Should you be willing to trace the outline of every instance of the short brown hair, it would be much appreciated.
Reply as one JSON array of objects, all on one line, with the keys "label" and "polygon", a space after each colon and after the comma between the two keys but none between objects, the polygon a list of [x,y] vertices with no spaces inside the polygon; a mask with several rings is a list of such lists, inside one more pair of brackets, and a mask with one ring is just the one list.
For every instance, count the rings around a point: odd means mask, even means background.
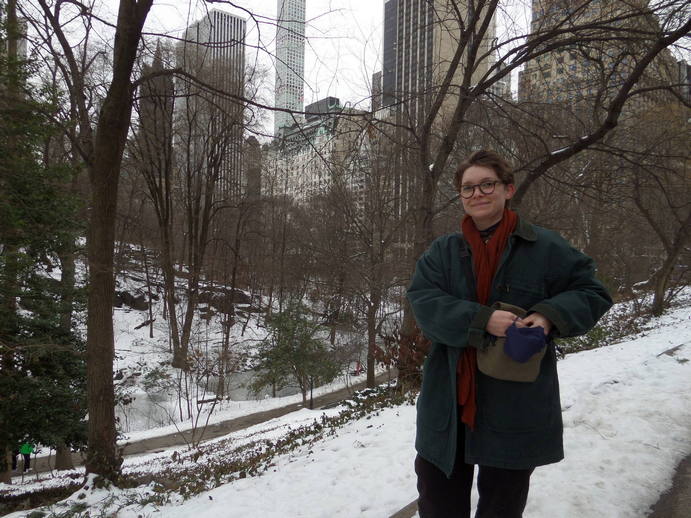
[{"label": "short brown hair", "polygon": [[478,166],[490,168],[494,171],[501,182],[507,185],[514,183],[514,177],[512,169],[509,163],[501,156],[496,152],[492,150],[480,150],[474,152],[463,162],[459,166],[456,172],[455,181],[456,189],[460,192],[462,184],[463,176],[466,170],[472,166]]}]

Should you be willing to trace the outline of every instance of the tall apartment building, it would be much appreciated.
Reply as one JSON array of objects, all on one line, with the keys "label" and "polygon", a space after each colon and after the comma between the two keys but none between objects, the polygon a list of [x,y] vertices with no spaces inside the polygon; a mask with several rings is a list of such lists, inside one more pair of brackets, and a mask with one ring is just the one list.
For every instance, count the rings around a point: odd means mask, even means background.
[{"label": "tall apartment building", "polygon": [[[461,35],[461,23],[468,21],[469,7],[477,3],[458,0],[384,0],[383,58],[381,80],[378,75],[373,76],[372,91],[379,94],[373,100],[374,115],[376,119],[390,121],[405,127],[417,127],[422,123],[459,47],[459,39]],[[395,201],[394,211],[400,216],[406,213],[412,201],[421,190],[419,174],[410,168],[411,161],[404,156],[407,152],[404,145],[398,156],[394,158],[398,163],[393,170],[392,197]],[[462,56],[447,94],[435,122],[441,126],[449,122],[468,59]],[[476,66],[471,81],[476,83],[495,61],[488,50],[495,35],[494,20],[492,20],[479,46],[478,56],[488,55],[487,59]],[[496,91],[503,94],[510,85],[504,85]],[[402,131],[396,139],[404,137]],[[402,236],[400,241],[405,241],[408,237]]]},{"label": "tall apartment building", "polygon": [[382,79],[382,103],[384,107],[403,102],[398,108],[407,113],[412,120],[419,120],[429,97],[424,95],[432,86],[433,70],[435,22],[433,0],[385,0],[384,7],[383,60]]},{"label": "tall apartment building", "polygon": [[358,195],[365,189],[361,177],[352,167],[360,152],[358,139],[361,133],[357,125],[344,114],[365,113],[342,107],[339,98],[327,97],[309,105],[305,109],[306,114],[303,122],[282,129],[280,138],[273,141],[269,159],[265,162],[267,182],[262,181],[262,192],[266,195],[288,195],[298,203],[305,203],[312,197],[326,192],[338,176],[352,192]]},{"label": "tall apartment building", "polygon": [[[243,174],[242,152],[243,138],[243,105],[231,96],[243,96],[245,85],[245,45],[246,23],[243,18],[223,11],[213,9],[203,18],[187,28],[177,49],[177,65],[200,80],[201,85],[191,81],[183,81],[178,86],[180,106],[176,120],[181,126],[181,132],[189,139],[188,146],[194,167],[217,167],[220,173],[219,184],[221,196],[230,199],[237,198],[244,192],[246,181]],[[204,84],[211,86],[205,89]]]},{"label": "tall apartment building", "polygon": [[686,103],[691,103],[691,66],[686,60],[679,60],[677,63],[678,74],[679,94]]},{"label": "tall apartment building", "polygon": [[[304,72],[305,50],[305,0],[277,0],[276,66],[275,87],[275,107],[302,112],[304,105]],[[274,115],[274,135],[278,136],[280,128],[292,126],[295,120],[291,114],[277,111]],[[302,116],[296,116],[299,120]]]},{"label": "tall apartment building", "polygon": [[[28,60],[28,55],[27,24],[27,20],[21,16],[17,16],[16,33],[16,44],[17,58],[20,60]],[[8,37],[0,42],[0,52],[4,53],[8,52],[8,48],[10,44],[9,34]],[[4,25],[8,25],[6,13],[0,11],[0,20]],[[9,33],[9,29],[7,26],[6,29]]]},{"label": "tall apartment building", "polygon": [[[457,14],[448,0],[385,0],[384,7],[383,58],[381,85],[381,103],[384,107],[398,105],[397,111],[404,114],[413,123],[420,122],[431,100],[431,93],[447,72],[458,45],[460,26]],[[481,49],[486,51],[495,34],[494,23],[487,30]],[[477,78],[486,71],[492,62],[489,58],[485,64],[477,68],[474,74]],[[458,6],[463,6],[465,2],[458,2]]]},{"label": "tall apartment building", "polygon": [[[136,136],[137,142],[134,154],[140,170],[149,177],[159,175],[163,176],[171,173],[173,166],[173,125],[175,93],[173,79],[169,74],[161,74],[143,83],[139,88],[139,129]],[[157,46],[152,63],[143,65],[142,72],[143,76],[159,73],[165,69],[161,47]]]},{"label": "tall apartment building", "polygon": [[[519,99],[526,100],[552,102],[577,102],[593,96],[597,88],[597,72],[574,47],[545,54],[530,62],[519,73]],[[531,8],[531,33],[548,29],[567,17],[569,9],[579,7],[579,2],[574,2],[571,8],[562,1],[548,0],[533,0]],[[596,19],[603,14],[600,2],[581,13],[583,21]]]},{"label": "tall apartment building", "polygon": [[[584,104],[592,101],[596,95],[607,96],[619,83],[623,82],[636,63],[636,55],[642,51],[641,44],[634,41],[613,40],[608,42],[603,41],[579,44],[547,53],[528,63],[519,74],[519,99],[551,103]],[[570,23],[579,26],[604,20],[620,19],[611,23],[619,28],[639,29],[644,32],[658,30],[658,22],[654,15],[645,13],[649,0],[633,0],[629,2],[574,0],[532,0],[531,33],[548,30],[558,24]],[[648,68],[638,85],[655,86],[675,83],[678,67],[670,52],[664,49]],[[659,92],[638,96],[626,104],[629,112],[658,102],[665,96]],[[607,89],[603,90],[603,77],[607,78]]]}]

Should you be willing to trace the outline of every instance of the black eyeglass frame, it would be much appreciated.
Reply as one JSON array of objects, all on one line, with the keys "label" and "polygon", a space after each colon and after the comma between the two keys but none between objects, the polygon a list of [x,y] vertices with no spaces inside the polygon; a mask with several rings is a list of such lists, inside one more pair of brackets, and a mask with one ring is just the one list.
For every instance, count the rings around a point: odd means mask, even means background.
[{"label": "black eyeglass frame", "polygon": [[[493,181],[487,181],[472,185],[462,185],[459,193],[461,197],[465,199],[469,199],[473,197],[476,188],[478,188],[483,195],[488,195],[492,194],[495,190],[497,184],[503,184],[502,180],[497,180]],[[469,194],[464,194],[467,189],[471,189]]]}]

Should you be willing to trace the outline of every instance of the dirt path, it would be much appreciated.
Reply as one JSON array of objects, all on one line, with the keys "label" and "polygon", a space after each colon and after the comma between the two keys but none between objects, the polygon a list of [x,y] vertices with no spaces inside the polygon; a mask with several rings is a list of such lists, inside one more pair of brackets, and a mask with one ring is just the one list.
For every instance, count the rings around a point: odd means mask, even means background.
[{"label": "dirt path", "polygon": [[416,515],[418,511],[417,498],[397,512],[390,516],[389,518],[412,518]]},{"label": "dirt path", "polygon": [[[301,402],[251,414],[209,425],[203,432],[202,439],[207,440],[222,436],[287,414],[304,408]],[[157,452],[170,447],[188,444],[191,440],[193,431],[189,430],[132,442],[126,444],[123,451],[125,456],[132,455]],[[350,397],[354,391],[365,388],[365,381],[345,388],[314,398],[314,408],[317,409],[336,404]],[[32,458],[32,467],[35,473],[49,471],[54,463],[54,456]],[[374,378],[377,384],[384,383],[396,377],[396,371],[389,373],[384,373]],[[75,467],[83,465],[84,460],[81,453],[73,453],[73,460]],[[202,430],[196,430],[197,435]]]},{"label": "dirt path", "polygon": [[[652,506],[647,518],[689,518],[691,506],[691,454],[684,459],[680,463],[677,467],[673,482],[672,487],[660,495],[659,500]],[[411,518],[417,514],[417,498],[403,508],[388,518]]]},{"label": "dirt path", "polygon": [[688,518],[691,514],[691,454],[681,461],[677,468],[673,481],[672,487],[662,494],[657,503],[653,506],[648,518]]}]

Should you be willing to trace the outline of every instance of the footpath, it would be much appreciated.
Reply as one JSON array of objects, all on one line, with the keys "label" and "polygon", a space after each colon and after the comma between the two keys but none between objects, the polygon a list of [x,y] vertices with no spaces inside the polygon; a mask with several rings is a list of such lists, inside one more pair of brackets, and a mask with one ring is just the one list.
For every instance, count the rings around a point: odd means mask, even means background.
[{"label": "footpath", "polygon": [[[185,430],[169,434],[126,443],[123,448],[123,456],[158,452],[170,447],[186,445],[191,442],[192,434],[202,434],[201,440],[210,440],[287,414],[305,408],[302,403],[296,403],[231,419],[208,425],[204,430]],[[337,404],[349,398],[355,391],[364,389],[367,385],[364,381],[323,395],[313,398],[313,408],[318,409]],[[34,472],[43,472],[50,471],[55,458],[51,456],[32,458],[32,467]],[[380,374],[375,379],[375,384],[381,384],[393,379],[397,376],[397,371],[393,371]],[[73,453],[73,462],[76,468],[84,464],[84,459],[81,453]]]},{"label": "footpath", "polygon": [[691,454],[681,461],[677,468],[673,481],[673,486],[660,496],[660,498],[657,503],[653,506],[648,518],[689,518],[691,515]]},{"label": "footpath", "polygon": [[[677,467],[673,481],[672,487],[660,495],[659,500],[654,504],[649,512],[645,517],[650,518],[691,518],[691,454],[684,459],[680,463]],[[412,518],[417,515],[417,499],[413,501],[389,517],[390,518]]]}]

